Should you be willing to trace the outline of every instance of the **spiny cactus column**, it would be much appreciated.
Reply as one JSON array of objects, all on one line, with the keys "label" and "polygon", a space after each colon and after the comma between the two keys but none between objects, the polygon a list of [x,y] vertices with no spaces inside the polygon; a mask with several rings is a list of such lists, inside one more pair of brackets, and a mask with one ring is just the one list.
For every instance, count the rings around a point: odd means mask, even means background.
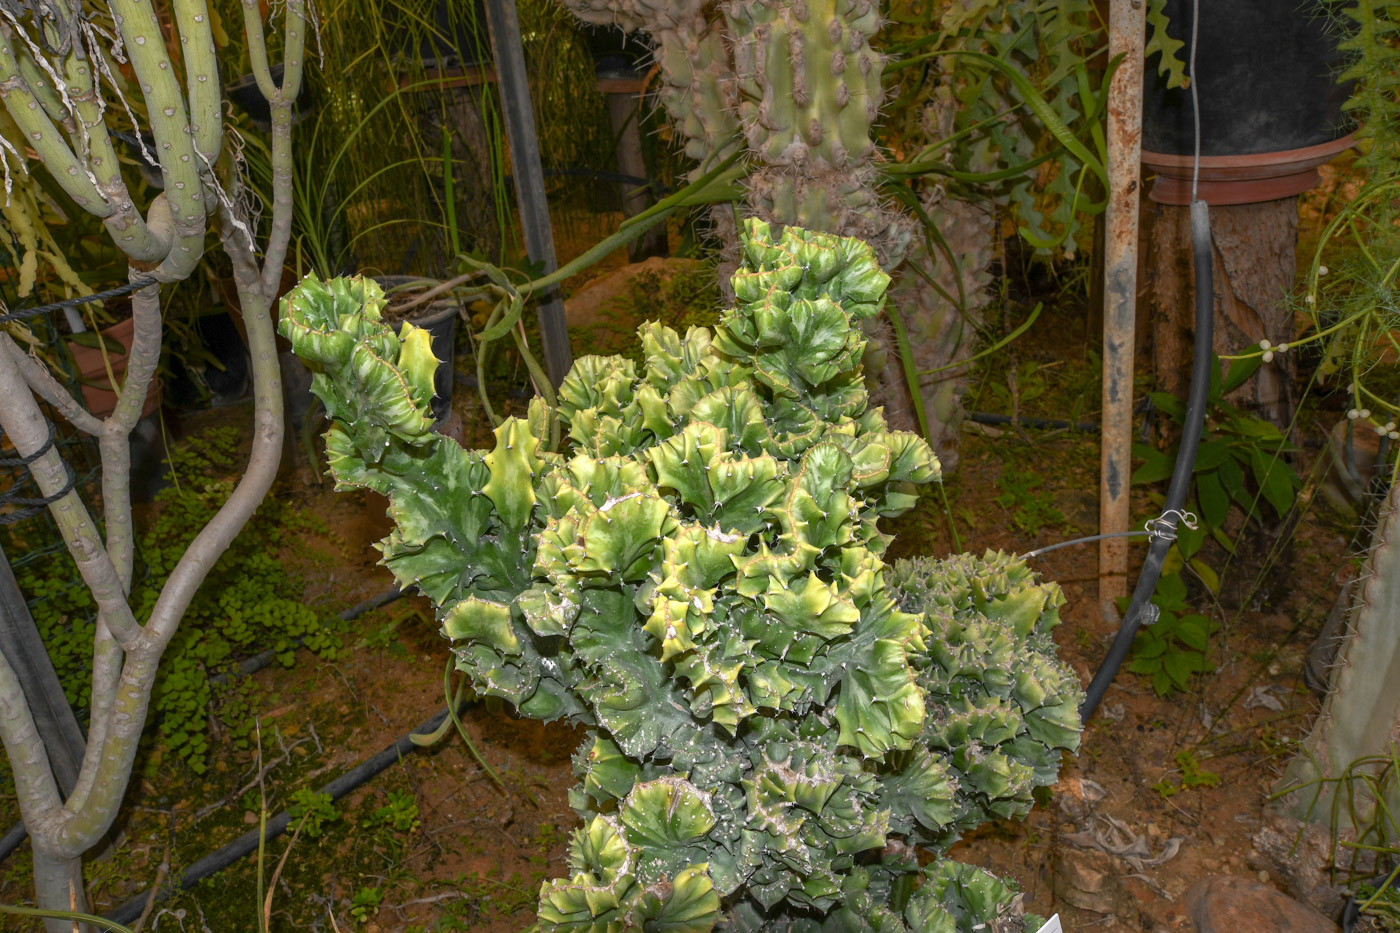
[{"label": "spiny cactus column", "polygon": [[[1400,738],[1400,484],[1393,485],[1373,540],[1372,548],[1359,579],[1348,620],[1347,633],[1339,651],[1326,701],[1301,751],[1286,770],[1279,789],[1300,788],[1284,800],[1288,810],[1295,818],[1331,825],[1335,797],[1349,795],[1339,782],[1354,764],[1365,759],[1388,759]],[[1373,801],[1366,801],[1363,782],[1357,779],[1352,789],[1358,793],[1355,814],[1363,823],[1370,818]],[[1340,823],[1333,828],[1342,833],[1354,831],[1351,808],[1344,803],[1339,809]],[[1392,817],[1400,811],[1400,797],[1387,801]],[[1391,781],[1389,791],[1400,796],[1400,781]]]},{"label": "spiny cactus column", "polygon": [[[480,693],[502,697],[531,718],[572,720],[590,730],[573,763],[580,782],[570,797],[584,824],[571,840],[569,877],[542,885],[541,930],[706,930],[965,931],[1021,913],[1015,891],[978,869],[940,860],[921,870],[904,838],[938,851],[986,815],[1015,815],[1034,786],[1054,779],[1058,750],[1078,744],[1077,682],[1047,657],[1059,594],[1007,557],[907,568],[890,587],[878,519],[912,507],[918,487],[938,478],[937,460],[917,435],[890,430],[866,401],[861,323],[880,311],[888,281],[866,244],[789,228],[776,240],[765,223],[749,221],[733,289],[738,301],[714,331],[643,325],[644,366],[617,357],[580,359],[560,388],[553,413],[539,401],[497,429],[495,450],[470,452],[430,431],[433,361],[426,333],[407,323],[397,335],[380,320],[383,296],[369,280],[305,281],[284,302],[282,331],[316,372],[314,386],[334,423],[327,437],[328,459],[340,487],[367,487],[387,496],[397,529],[378,546],[402,586],[416,586],[433,601],[458,663]],[[553,417],[566,428],[567,455],[545,449]]]},{"label": "spiny cactus column", "polygon": [[[980,205],[947,196],[941,187],[930,188],[922,207],[942,236],[947,253],[938,248],[931,257],[921,238],[911,246],[904,271],[892,284],[891,299],[905,323],[913,362],[918,375],[918,382],[929,425],[928,439],[941,461],[953,461],[957,455],[957,438],[965,415],[962,400],[967,384],[967,367],[951,368],[953,364],[969,358],[991,297],[989,268],[995,256],[995,223],[991,214]],[[890,412],[909,408],[910,400],[908,382],[891,375],[880,381],[877,399]],[[868,362],[871,366],[900,367],[901,359],[881,345],[881,356]],[[917,266],[937,284],[937,289],[911,268]],[[890,415],[892,422],[907,423]]]},{"label": "spiny cactus column", "polygon": [[740,86],[739,113],[749,148],[759,163],[749,179],[749,208],[765,221],[858,237],[870,243],[886,268],[900,264],[913,227],[902,215],[886,211],[876,193],[872,165],[876,150],[872,130],[882,98],[883,56],[868,44],[880,25],[880,10],[875,0],[732,0],[724,5],[725,18],[732,36],[735,72]]},{"label": "spiny cactus column", "polygon": [[[876,187],[873,128],[881,101],[884,57],[869,44],[881,21],[877,0],[733,0],[723,5],[723,23],[710,19],[703,4],[688,0],[668,5],[637,0],[563,0],[584,21],[645,29],[657,41],[664,107],[685,140],[687,155],[701,163],[726,155],[741,133],[754,166],[747,183],[746,213],[775,225],[789,225],[867,240],[886,269],[900,267],[916,226],[910,217],[886,207]],[[976,321],[974,306],[950,315],[924,278],[906,269],[896,273],[895,307],[926,346],[913,348],[922,369],[969,356]],[[902,428],[918,427],[892,329],[878,320],[863,325],[872,342],[872,386],[891,423]],[[963,373],[955,372],[922,382],[924,408],[930,412],[929,437],[948,467],[955,463]],[[712,211],[712,227],[722,246],[721,277],[725,280],[738,263],[738,237],[728,205]],[[976,236],[973,232],[943,231],[957,240]]]}]

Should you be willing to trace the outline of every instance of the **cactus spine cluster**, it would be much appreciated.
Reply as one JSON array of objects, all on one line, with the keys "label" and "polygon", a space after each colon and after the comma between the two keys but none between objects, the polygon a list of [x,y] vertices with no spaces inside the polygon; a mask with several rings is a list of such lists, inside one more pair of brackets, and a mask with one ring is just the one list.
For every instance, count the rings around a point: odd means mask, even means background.
[{"label": "cactus spine cluster", "polygon": [[[887,568],[878,520],[912,507],[919,486],[939,478],[938,462],[919,436],[889,429],[864,390],[862,322],[879,312],[889,280],[865,243],[789,228],[777,239],[763,222],[749,221],[733,286],[737,301],[714,330],[642,326],[643,366],[618,357],[582,357],[561,386],[553,412],[539,401],[498,427],[493,451],[469,451],[430,431],[433,361],[425,333],[407,323],[397,335],[378,319],[383,297],[367,279],[304,282],[285,300],[281,330],[316,373],[314,385],[334,423],[327,435],[328,460],[340,487],[367,487],[387,496],[397,529],[380,545],[386,567],[432,600],[457,660],[480,693],[505,698],[523,715],[585,725],[571,801],[583,821],[569,849],[570,876],[543,884],[538,921],[542,930],[922,931],[952,933],[995,921],[1015,930],[1023,920],[1015,891],[981,870],[939,859],[921,870],[912,844],[939,852],[982,818],[1022,813],[1032,787],[1053,780],[1059,749],[1078,745],[1077,683],[1053,661],[1047,636],[1062,598],[1004,556]],[[546,449],[553,417],[566,429],[567,454]]]}]

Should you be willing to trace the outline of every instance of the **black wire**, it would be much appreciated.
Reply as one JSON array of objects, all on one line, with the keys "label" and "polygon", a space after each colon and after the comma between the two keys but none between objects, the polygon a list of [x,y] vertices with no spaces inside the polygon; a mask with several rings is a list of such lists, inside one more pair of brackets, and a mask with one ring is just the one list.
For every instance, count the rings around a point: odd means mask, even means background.
[{"label": "black wire", "polygon": [[68,308],[75,308],[85,304],[116,298],[156,283],[157,279],[147,276],[142,276],[123,286],[88,295],[40,306],[26,308],[0,315],[0,324],[27,319],[38,315]]},{"label": "black wire", "polygon": [[[23,477],[16,480],[16,484],[9,489],[0,492],[0,506],[10,506],[15,507],[0,515],[0,524],[12,524],[33,516],[68,494],[76,486],[76,475],[67,461],[61,461],[67,477],[63,487],[50,496],[30,497],[15,494]],[[53,422],[46,420],[49,432],[45,443],[31,455],[14,458],[0,458],[0,467],[25,467],[53,449],[56,442],[56,429]],[[0,438],[5,433],[0,430]]]}]

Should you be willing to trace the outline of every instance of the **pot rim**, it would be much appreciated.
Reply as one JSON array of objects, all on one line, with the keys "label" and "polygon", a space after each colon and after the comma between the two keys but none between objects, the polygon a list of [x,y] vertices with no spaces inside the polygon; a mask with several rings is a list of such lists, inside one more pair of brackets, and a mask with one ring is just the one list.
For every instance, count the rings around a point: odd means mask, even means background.
[{"label": "pot rim", "polygon": [[[1288,171],[1303,167],[1300,163],[1311,162],[1315,165],[1322,164],[1344,151],[1357,145],[1354,131],[1334,140],[1308,147],[1270,152],[1221,156],[1200,156],[1201,169],[1264,169],[1275,166]],[[1144,149],[1141,153],[1142,162],[1155,168],[1180,169],[1191,170],[1194,164],[1194,156],[1156,152]]]}]

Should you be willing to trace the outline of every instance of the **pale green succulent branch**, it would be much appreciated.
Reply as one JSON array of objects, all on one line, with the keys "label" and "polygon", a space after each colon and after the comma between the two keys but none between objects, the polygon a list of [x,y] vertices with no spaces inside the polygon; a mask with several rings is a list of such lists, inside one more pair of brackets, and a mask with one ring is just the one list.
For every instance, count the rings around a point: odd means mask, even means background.
[{"label": "pale green succulent branch", "polygon": [[[0,379],[7,399],[0,425],[21,455],[34,458],[29,467],[40,490],[52,499],[51,512],[97,606],[88,744],[76,784],[64,800],[59,794],[22,691],[8,662],[0,666],[0,728],[20,791],[21,809],[34,846],[39,907],[69,908],[73,890],[83,899],[81,856],[104,837],[116,818],[129,781],[160,657],[204,577],[262,500],[276,475],[283,429],[282,396],[266,280],[280,281],[285,244],[274,237],[260,262],[254,251],[254,231],[239,194],[240,178],[224,145],[211,13],[204,0],[176,0],[171,7],[181,46],[184,84],[171,58],[157,8],[145,0],[112,0],[110,20],[86,13],[70,0],[31,5],[0,0],[0,104],[23,139],[7,140],[1,159],[30,148],[77,207],[100,219],[128,260],[131,277],[168,284],[193,272],[212,222],[232,263],[251,353],[255,399],[252,449],[247,470],[220,511],[196,537],[169,577],[148,617],[137,620],[128,601],[133,565],[129,436],[140,417],[159,361],[161,334],[159,283],[133,292],[134,337],[114,413],[100,420],[77,405],[47,371],[5,334],[0,334]],[[103,533],[69,483],[68,473],[53,449],[39,456],[50,434],[34,395],[50,401],[77,429],[97,437],[102,465]],[[159,167],[164,189],[142,211],[133,201],[112,143],[111,124],[124,117],[137,120],[125,94],[139,88],[145,124],[132,126],[144,155]],[[286,4],[289,59],[282,91],[295,95],[306,9],[299,0]],[[290,176],[274,179],[273,232],[283,228],[290,209]],[[289,157],[289,106],[274,99],[275,151]],[[113,72],[123,53],[135,75],[134,87]],[[50,929],[72,930],[72,925],[50,920]]]},{"label": "pale green succulent branch", "polygon": [[[378,547],[401,586],[415,586],[432,601],[457,661],[479,693],[503,698],[530,718],[570,720],[587,728],[570,800],[584,822],[570,846],[570,877],[543,884],[538,920],[541,930],[962,930],[1022,913],[1015,892],[976,869],[939,861],[921,873],[911,845],[941,849],[981,819],[1023,813],[1033,787],[1053,779],[1060,749],[1077,746],[1077,682],[1054,662],[1048,635],[1062,597],[1004,555],[890,569],[881,559],[889,540],[876,524],[913,506],[919,487],[939,478],[938,462],[918,435],[890,430],[865,393],[861,323],[880,312],[889,280],[865,243],[787,227],[779,239],[763,222],[749,221],[732,287],[737,300],[713,330],[642,326],[643,364],[616,357],[582,357],[559,388],[552,412],[541,399],[498,426],[492,451],[467,451],[431,430],[433,359],[426,332],[406,323],[397,333],[382,321],[383,295],[369,279],[306,280],[284,300],[281,331],[315,373],[313,387],[329,412],[328,460],[337,484],[387,495],[396,529]],[[552,420],[562,426],[562,450],[548,449]]]}]

